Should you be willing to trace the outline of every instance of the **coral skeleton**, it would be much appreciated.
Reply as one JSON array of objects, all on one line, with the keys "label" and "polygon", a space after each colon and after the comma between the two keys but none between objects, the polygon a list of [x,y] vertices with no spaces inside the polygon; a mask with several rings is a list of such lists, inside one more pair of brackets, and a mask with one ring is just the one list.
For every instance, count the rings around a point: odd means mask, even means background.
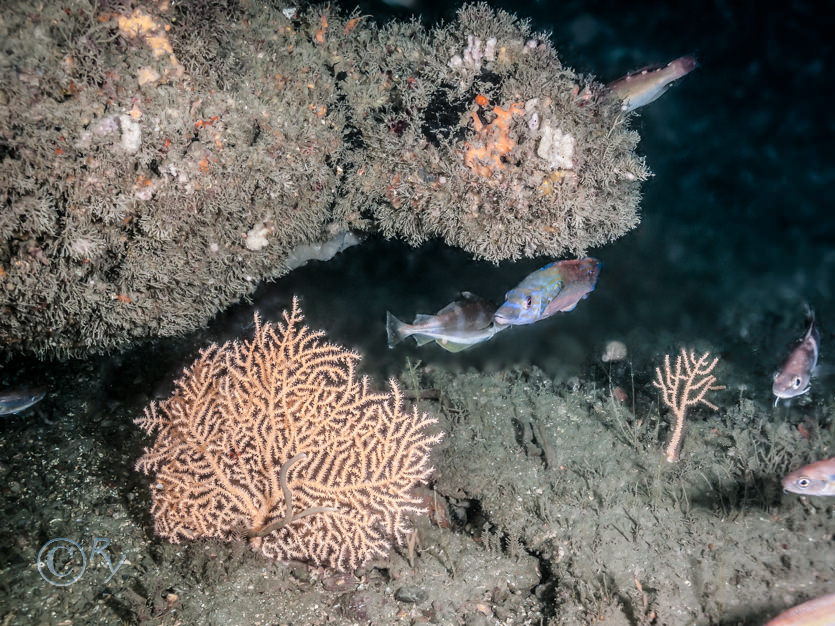
[{"label": "coral skeleton", "polygon": [[703,404],[716,411],[716,406],[704,398],[707,392],[724,389],[724,386],[715,385],[716,379],[711,373],[718,362],[718,357],[710,361],[710,354],[706,353],[697,359],[693,351],[688,352],[682,347],[681,354],[676,358],[675,366],[671,367],[669,354],[665,355],[663,375],[661,368],[656,368],[657,377],[653,384],[661,390],[663,402],[672,412],[675,418],[675,426],[669,443],[665,451],[667,461],[672,463],[678,460],[683,438],[685,419],[688,408],[699,404]]},{"label": "coral skeleton", "polygon": [[322,340],[323,334],[301,324],[303,317],[295,297],[290,311],[283,312],[283,323],[264,323],[256,316],[253,340],[209,346],[176,383],[175,393],[164,402],[152,404],[135,423],[157,439],[136,463],[137,469],[153,476],[152,509],[157,534],[174,542],[200,538],[247,539],[251,547],[270,558],[301,561],[348,571],[386,554],[391,544],[403,544],[410,529],[409,515],[425,513],[413,488],[430,478],[429,452],[443,435],[426,431],[437,421],[416,409],[404,410],[402,392],[393,380],[389,393],[373,393],[368,378],[355,375],[359,355]]}]

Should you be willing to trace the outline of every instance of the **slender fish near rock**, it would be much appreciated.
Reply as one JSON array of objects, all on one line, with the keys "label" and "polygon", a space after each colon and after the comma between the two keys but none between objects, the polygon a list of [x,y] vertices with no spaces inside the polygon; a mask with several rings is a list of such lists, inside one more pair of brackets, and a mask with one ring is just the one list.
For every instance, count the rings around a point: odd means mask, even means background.
[{"label": "slender fish near rock", "polygon": [[670,87],[673,82],[689,73],[699,65],[694,55],[687,55],[676,59],[664,66],[650,66],[629,74],[608,84],[608,89],[618,98],[622,100],[622,110],[628,112],[651,103],[662,95]]}]

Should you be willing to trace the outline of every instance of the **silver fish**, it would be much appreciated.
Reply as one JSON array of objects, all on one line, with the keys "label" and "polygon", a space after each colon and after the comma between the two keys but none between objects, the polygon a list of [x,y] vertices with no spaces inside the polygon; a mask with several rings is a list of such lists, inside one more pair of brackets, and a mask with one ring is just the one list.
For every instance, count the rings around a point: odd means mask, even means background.
[{"label": "silver fish", "polygon": [[776,406],[780,399],[790,399],[806,393],[810,388],[810,381],[818,362],[820,339],[820,334],[816,326],[813,310],[807,309],[808,329],[800,342],[790,353],[781,368],[774,376],[772,388]]},{"label": "silver fish", "polygon": [[786,491],[805,495],[828,496],[835,496],[835,457],[811,463],[791,473],[784,477],[781,484]]},{"label": "silver fish", "polygon": [[418,314],[411,325],[399,320],[388,311],[386,325],[389,347],[392,347],[407,337],[413,336],[419,347],[434,340],[441,347],[451,352],[457,352],[487,340],[505,327],[493,324],[493,316],[497,308],[495,304],[470,292],[462,292],[458,298],[433,315]]},{"label": "silver fish", "polygon": [[18,413],[30,407],[40,401],[46,395],[46,390],[42,388],[33,388],[31,389],[23,389],[0,392],[0,415],[5,415]]},{"label": "silver fish", "polygon": [[694,55],[687,55],[676,59],[664,66],[651,66],[629,74],[608,84],[608,89],[618,98],[622,101],[622,110],[628,112],[651,103],[662,95],[670,86],[673,82],[689,73],[699,65]]}]

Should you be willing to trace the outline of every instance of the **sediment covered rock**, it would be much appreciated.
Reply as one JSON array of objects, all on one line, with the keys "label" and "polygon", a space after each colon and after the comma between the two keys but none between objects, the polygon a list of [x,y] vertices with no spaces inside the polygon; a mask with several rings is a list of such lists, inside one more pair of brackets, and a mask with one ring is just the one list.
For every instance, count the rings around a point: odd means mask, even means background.
[{"label": "sediment covered rock", "polygon": [[378,233],[418,244],[433,236],[491,261],[538,255],[576,254],[619,236],[636,225],[640,183],[649,173],[634,151],[638,137],[603,87],[563,66],[545,35],[533,33],[514,16],[479,4],[463,8],[454,22],[428,31],[415,22],[378,25],[358,14],[345,15],[325,5],[286,9],[248,2],[146,3],[133,10],[81,1],[67,6],[48,4],[38,13],[21,1],[7,6],[0,28],[4,41],[0,96],[0,344],[8,351],[60,357],[118,349],[137,339],[181,334],[204,324],[211,316],[252,291],[260,281],[285,275],[297,261],[295,251],[325,246],[347,234]]}]

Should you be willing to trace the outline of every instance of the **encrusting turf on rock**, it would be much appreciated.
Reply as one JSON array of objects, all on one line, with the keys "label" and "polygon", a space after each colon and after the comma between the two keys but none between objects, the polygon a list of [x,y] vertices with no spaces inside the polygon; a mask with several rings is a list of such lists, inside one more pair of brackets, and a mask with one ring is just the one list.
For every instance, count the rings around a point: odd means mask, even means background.
[{"label": "encrusting turf on rock", "polygon": [[71,10],[49,4],[36,14],[23,1],[6,6],[0,34],[6,42],[0,78],[0,178],[4,207],[0,217],[0,278],[5,286],[0,308],[0,342],[9,351],[53,357],[77,356],[121,348],[138,339],[185,334],[252,291],[261,280],[278,278],[306,260],[357,242],[356,234],[377,233],[417,244],[435,237],[489,261],[546,255],[582,254],[625,233],[638,223],[639,186],[649,172],[635,151],[639,135],[628,128],[619,102],[600,84],[563,66],[546,34],[533,33],[515,16],[478,3],[462,8],[453,22],[428,31],[416,22],[393,22],[379,26],[357,14],[344,15],[325,4],[284,10],[242,1],[230,3],[144,3],[130,10],[79,1]]}]

